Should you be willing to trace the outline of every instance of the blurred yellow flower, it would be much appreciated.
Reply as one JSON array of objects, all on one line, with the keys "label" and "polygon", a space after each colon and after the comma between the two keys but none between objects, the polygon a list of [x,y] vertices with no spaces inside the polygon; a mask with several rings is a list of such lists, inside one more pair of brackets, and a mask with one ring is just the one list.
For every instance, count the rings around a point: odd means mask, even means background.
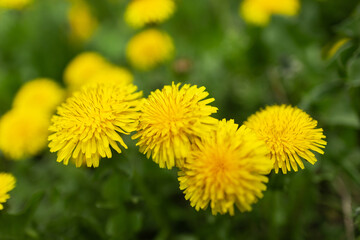
[{"label": "blurred yellow flower", "polygon": [[208,95],[204,87],[191,86],[186,83],[181,89],[179,84],[175,85],[173,82],[172,86],[166,86],[160,91],[151,92],[150,96],[145,100],[142,106],[137,133],[133,136],[133,140],[139,138],[137,146],[140,146],[140,152],[145,153],[148,159],[151,155],[154,162],[158,163],[161,168],[166,168],[171,169],[174,165],[179,165],[178,161],[182,161],[182,159],[188,156],[190,149],[191,143],[194,139],[207,133],[215,124],[217,120],[211,117],[211,114],[216,112],[217,108],[207,105],[215,100],[213,98],[205,99]]},{"label": "blurred yellow flower", "polygon": [[155,29],[150,29],[142,32],[134,36],[130,41],[127,46],[126,53],[127,57],[135,68],[142,70],[148,70],[154,67],[159,64],[171,59],[173,55],[174,51],[174,46],[172,40],[169,35],[165,33]]},{"label": "blurred yellow flower", "polygon": [[8,9],[15,9],[19,10],[22,9],[27,6],[34,1],[32,0],[0,0],[0,10],[1,8]]},{"label": "blurred yellow flower", "polygon": [[120,67],[114,66],[113,66],[106,68],[102,69],[94,74],[93,76],[89,78],[89,83],[91,84],[97,82],[97,83],[106,82],[112,82],[118,84],[128,84],[133,82],[133,76],[127,69]]},{"label": "blurred yellow flower", "polygon": [[125,15],[125,21],[131,26],[135,28],[140,28],[147,24],[154,23],[159,23],[163,22],[169,18],[173,14],[175,10],[175,4],[173,0],[131,0],[126,10]]},{"label": "blurred yellow flower", "polygon": [[3,205],[10,197],[11,196],[7,193],[10,191],[14,189],[15,187],[16,180],[12,174],[2,172],[1,174],[0,172],[0,210],[4,209]]},{"label": "blurred yellow flower", "polygon": [[64,79],[65,83],[69,86],[70,90],[75,91],[73,90],[78,90],[85,84],[95,75],[99,72],[103,71],[104,69],[108,69],[110,65],[100,54],[93,52],[84,52],[75,57],[68,65],[65,70],[64,75]]},{"label": "blurred yellow flower", "polygon": [[54,81],[50,79],[44,78],[39,78],[28,82],[22,86],[16,95],[13,102],[13,108],[24,108],[35,109],[40,111],[44,111],[46,113],[52,114],[55,109],[63,100],[65,96],[65,91]]},{"label": "blurred yellow flower", "polygon": [[70,27],[70,34],[71,38],[75,40],[75,41],[84,42],[91,38],[96,30],[98,25],[96,18],[92,15],[90,7],[86,3],[85,1],[81,0],[72,0],[71,5],[68,11],[68,19]]},{"label": "blurred yellow flower", "polygon": [[185,197],[196,210],[205,209],[210,205],[213,215],[229,213],[230,215],[234,215],[234,204],[238,207],[240,211],[251,211],[251,205],[255,203],[258,199],[263,197],[262,191],[266,190],[266,186],[264,183],[268,182],[267,174],[271,171],[273,164],[267,157],[269,151],[264,142],[258,139],[256,135],[249,129],[243,125],[239,128],[237,124],[232,120],[229,121],[223,120],[218,122],[217,128],[211,132],[210,136],[197,141],[193,144],[191,152],[186,160],[185,165],[179,173],[180,190],[184,190]]},{"label": "blurred yellow flower", "polygon": [[313,120],[308,114],[296,107],[292,107],[287,105],[275,106],[269,106],[262,110],[250,116],[244,124],[255,132],[260,139],[265,141],[270,150],[270,159],[274,161],[275,172],[278,173],[279,169],[285,174],[292,169],[298,171],[298,164],[302,170],[304,169],[304,165],[300,157],[313,164],[317,161],[312,150],[321,154],[325,153],[320,149],[325,147],[326,143],[324,134],[322,128],[317,128],[317,121]]},{"label": "blurred yellow flower", "polygon": [[15,108],[3,115],[0,120],[0,150],[7,156],[15,160],[34,155],[38,153],[46,146],[46,140],[48,136],[49,114],[32,108]]},{"label": "blurred yellow flower", "polygon": [[112,154],[110,146],[119,153],[121,153],[118,143],[125,148],[128,148],[119,134],[128,134],[136,130],[140,100],[142,92],[136,92],[137,88],[134,84],[120,85],[112,83],[96,83],[84,86],[81,91],[77,92],[58,108],[57,114],[52,117],[52,124],[49,130],[54,133],[48,137],[51,152],[57,152],[57,162],[63,162],[66,166],[71,158],[75,161],[76,167],[80,167],[84,163],[89,167],[98,167],[99,163],[100,157],[112,158]]},{"label": "blurred yellow flower", "polygon": [[278,15],[293,16],[297,14],[300,8],[300,4],[299,0],[244,0],[240,6],[240,13],[243,17],[246,22],[260,26],[264,26],[268,24],[272,15],[276,14]]}]

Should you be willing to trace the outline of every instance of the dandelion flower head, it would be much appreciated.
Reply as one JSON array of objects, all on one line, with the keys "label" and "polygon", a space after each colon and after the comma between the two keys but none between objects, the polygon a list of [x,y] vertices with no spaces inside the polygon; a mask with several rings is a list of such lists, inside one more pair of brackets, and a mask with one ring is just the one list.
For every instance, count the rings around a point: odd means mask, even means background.
[{"label": "dandelion flower head", "polygon": [[115,66],[111,66],[107,68],[104,68],[96,73],[91,77],[90,78],[88,82],[91,84],[95,83],[110,82],[121,85],[124,84],[126,85],[133,82],[133,75],[126,69],[121,67]]},{"label": "dandelion flower head", "polygon": [[140,102],[141,92],[136,92],[137,88],[134,84],[123,85],[119,85],[111,83],[96,83],[84,86],[81,91],[76,92],[61,105],[52,119],[52,124],[49,129],[52,133],[49,137],[49,146],[51,152],[57,152],[57,162],[63,162],[66,166],[71,158],[75,161],[77,167],[79,167],[84,163],[89,167],[99,167],[99,158],[112,158],[112,152],[110,146],[119,153],[122,153],[118,143],[126,149],[127,147],[120,134],[129,134],[137,128],[138,110]]},{"label": "dandelion flower head", "polygon": [[46,140],[48,136],[49,118],[49,114],[42,111],[38,111],[30,108],[15,108],[3,115],[0,120],[0,150],[7,156],[15,160],[21,159],[25,157],[35,155],[41,151],[46,145]]},{"label": "dandelion flower head", "polygon": [[71,38],[75,40],[80,42],[84,42],[91,38],[96,30],[98,25],[97,19],[92,15],[90,7],[86,3],[85,1],[81,0],[72,0],[71,5],[68,11],[68,22],[69,20]]},{"label": "dandelion flower head", "polygon": [[174,13],[175,9],[175,4],[174,0],[131,0],[126,10],[125,15],[125,21],[131,26],[135,28],[140,28],[147,24],[164,22],[166,20]]},{"label": "dandelion flower head", "polygon": [[108,61],[99,54],[94,52],[84,52],[75,57],[68,65],[65,70],[64,76],[64,80],[71,90],[79,90],[84,84],[88,83],[89,79],[99,72],[105,69],[109,68],[110,64]]},{"label": "dandelion flower head", "polygon": [[260,139],[265,141],[270,150],[270,159],[274,161],[275,172],[278,173],[280,168],[284,174],[291,170],[298,171],[298,165],[302,169],[304,169],[304,164],[300,158],[302,158],[313,164],[317,161],[313,151],[323,154],[324,153],[321,148],[325,147],[326,143],[322,128],[317,128],[317,122],[306,113],[298,108],[287,105],[275,105],[273,106],[269,106],[262,110],[250,116],[244,124],[255,132]]},{"label": "dandelion flower head", "polygon": [[9,192],[15,188],[15,185],[16,181],[13,175],[8,173],[2,173],[4,172],[0,173],[0,210],[2,210],[4,208],[3,203],[5,203],[10,197],[11,196],[7,193]]},{"label": "dandelion flower head", "polygon": [[173,42],[169,35],[165,33],[155,29],[150,29],[139,33],[132,38],[127,45],[126,54],[132,65],[136,68],[140,70],[149,70],[159,64],[170,60],[174,52],[174,47]]},{"label": "dandelion flower head", "polygon": [[28,82],[22,86],[16,95],[13,102],[13,107],[18,108],[27,108],[38,109],[39,111],[43,111],[51,114],[55,109],[63,100],[65,96],[65,91],[54,81],[50,79],[44,78],[39,78]]},{"label": "dandelion flower head", "polygon": [[181,87],[173,83],[171,86],[167,85],[161,91],[157,90],[151,93],[149,97],[143,102],[137,133],[132,137],[135,139],[139,138],[137,145],[140,146],[140,152],[144,153],[149,159],[151,155],[154,162],[158,163],[161,168],[167,167],[169,169],[178,164],[179,160],[186,158],[189,153],[192,141],[208,132],[215,124],[217,120],[211,117],[211,114],[216,112],[217,108],[207,105],[215,100],[212,98],[206,98],[208,94],[203,86],[199,88],[195,85],[186,84]]},{"label": "dandelion flower head", "polygon": [[299,0],[270,0],[272,1],[266,0],[244,0],[240,7],[240,13],[243,17],[246,22],[260,26],[264,26],[268,24],[272,15],[276,14],[281,15],[289,16],[293,16],[297,14],[300,8],[300,4]]},{"label": "dandelion flower head", "polygon": [[267,174],[271,171],[273,164],[267,157],[268,149],[263,141],[259,140],[255,134],[248,128],[243,125],[239,128],[237,124],[232,120],[223,120],[218,122],[217,128],[213,130],[210,136],[196,141],[193,145],[192,150],[183,167],[179,174],[180,189],[184,191],[185,197],[196,210],[205,209],[210,205],[213,215],[229,213],[230,215],[234,215],[234,205],[236,205],[240,211],[251,211],[251,205],[255,203],[258,199],[263,197],[262,191],[266,190],[266,184],[268,181]]},{"label": "dandelion flower head", "polygon": [[32,3],[32,0],[0,0],[0,10],[1,8],[8,9],[13,9],[20,10],[27,6],[31,3]]}]

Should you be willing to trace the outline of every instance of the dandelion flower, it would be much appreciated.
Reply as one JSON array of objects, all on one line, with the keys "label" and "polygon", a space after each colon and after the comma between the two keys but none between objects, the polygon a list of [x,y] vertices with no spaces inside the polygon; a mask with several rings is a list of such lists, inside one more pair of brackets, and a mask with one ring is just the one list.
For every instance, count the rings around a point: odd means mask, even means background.
[{"label": "dandelion flower", "polygon": [[70,32],[71,36],[75,41],[84,42],[90,39],[93,35],[97,28],[98,24],[96,18],[92,15],[90,7],[86,3],[85,1],[79,0],[73,0],[69,9],[68,14],[68,19],[70,27]]},{"label": "dandelion flower", "polygon": [[112,67],[105,68],[101,70],[96,73],[90,78],[89,77],[89,82],[90,84],[95,83],[108,82],[112,82],[116,84],[121,84],[119,85],[125,84],[125,85],[133,82],[133,76],[127,69],[120,67],[114,66],[110,66]]},{"label": "dandelion flower", "polygon": [[89,167],[98,167],[100,157],[112,158],[112,154],[110,146],[119,153],[121,153],[118,143],[126,149],[127,147],[120,134],[129,134],[136,129],[141,92],[136,92],[137,87],[131,84],[125,85],[120,85],[109,83],[97,83],[84,86],[81,91],[75,93],[69,98],[58,108],[57,113],[52,119],[52,124],[49,130],[54,133],[48,137],[51,152],[57,152],[57,161],[62,162],[67,165],[71,157],[79,168],[84,163]]},{"label": "dandelion flower", "polygon": [[132,65],[136,68],[140,70],[149,70],[159,64],[171,59],[174,51],[174,46],[172,40],[169,35],[163,32],[159,31],[155,29],[150,29],[142,32],[134,36],[127,45],[126,54]]},{"label": "dandelion flower", "polygon": [[232,120],[229,121],[223,120],[218,122],[217,128],[211,132],[210,136],[201,140],[197,140],[193,145],[191,152],[186,160],[184,167],[179,173],[180,190],[184,190],[185,197],[196,210],[205,209],[210,205],[213,215],[229,213],[230,215],[234,215],[234,203],[240,211],[251,211],[251,205],[255,203],[258,199],[263,197],[262,191],[266,190],[266,184],[268,181],[267,174],[271,171],[273,164],[267,157],[268,149],[263,141],[259,140],[255,134],[248,128],[243,125],[239,128],[237,124]]},{"label": "dandelion flower", "polygon": [[75,57],[75,58],[70,62],[65,70],[64,76],[64,80],[71,90],[79,90],[83,85],[87,83],[92,76],[103,70],[108,68],[110,65],[102,56],[97,53],[93,52],[85,52]]},{"label": "dandelion flower", "polygon": [[147,24],[154,23],[159,23],[163,22],[169,18],[174,12],[175,8],[175,4],[173,0],[132,0],[129,4],[126,10],[125,15],[125,21],[131,26],[135,28],[140,28]]},{"label": "dandelion flower", "polygon": [[322,128],[317,128],[317,121],[313,120],[308,114],[296,107],[292,107],[287,105],[275,106],[269,106],[262,110],[250,116],[244,124],[255,132],[260,139],[265,141],[270,150],[270,157],[274,162],[275,171],[277,174],[280,168],[284,174],[285,174],[292,169],[298,172],[298,164],[302,170],[304,169],[304,165],[300,157],[313,164],[317,161],[312,150],[321,154],[325,153],[320,149],[325,147],[326,143]]},{"label": "dandelion flower", "polygon": [[32,1],[33,0],[0,0],[0,10],[1,8],[8,9],[13,9],[20,10],[29,5]]},{"label": "dandelion flower", "polygon": [[62,102],[65,96],[65,91],[54,81],[50,79],[44,78],[39,78],[28,82],[22,86],[16,95],[13,102],[13,107],[18,108],[30,108],[35,109],[46,112],[50,114],[54,111],[57,106]]},{"label": "dandelion flower", "polygon": [[7,156],[16,160],[29,156],[35,155],[41,151],[46,145],[46,140],[48,136],[49,118],[49,114],[29,108],[15,108],[3,115],[0,120],[0,150]]},{"label": "dandelion flower", "polygon": [[205,99],[208,95],[204,87],[191,86],[187,84],[180,88],[180,84],[175,85],[174,83],[170,86],[165,86],[161,91],[157,90],[151,93],[149,97],[144,102],[142,106],[138,131],[133,137],[135,139],[140,138],[136,146],[140,146],[140,152],[144,153],[149,159],[151,155],[153,160],[162,168],[166,168],[171,169],[180,160],[188,155],[193,140],[207,132],[218,121],[209,115],[216,112],[217,108],[207,105],[215,100],[213,98]]},{"label": "dandelion flower", "polygon": [[300,6],[299,0],[270,0],[272,1],[266,0],[244,0],[240,7],[240,13],[243,17],[246,22],[260,26],[264,26],[268,24],[272,15],[276,14],[280,15],[289,16],[293,16],[297,14],[299,10]]},{"label": "dandelion flower", "polygon": [[10,197],[11,196],[7,193],[10,191],[14,189],[15,187],[16,180],[12,174],[2,172],[1,174],[0,172],[0,210],[4,209],[3,205]]}]

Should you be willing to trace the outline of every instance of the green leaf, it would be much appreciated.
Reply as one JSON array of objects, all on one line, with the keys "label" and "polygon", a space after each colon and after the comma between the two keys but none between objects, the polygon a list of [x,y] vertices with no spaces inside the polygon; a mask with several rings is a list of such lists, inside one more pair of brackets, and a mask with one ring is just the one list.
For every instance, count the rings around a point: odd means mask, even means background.
[{"label": "green leaf", "polygon": [[34,194],[27,206],[22,212],[16,214],[4,213],[0,213],[0,237],[2,240],[25,239],[26,229],[29,223],[29,222],[43,197],[44,193],[43,192],[39,192]]},{"label": "green leaf", "polygon": [[121,204],[125,201],[129,200],[131,197],[131,183],[130,179],[126,176],[112,172],[112,174],[104,183],[102,189],[102,193],[104,198],[109,202],[116,204]]},{"label": "green leaf", "polygon": [[[348,83],[350,87],[359,87],[360,85],[360,58],[356,58],[349,61],[347,68],[348,70]],[[358,50],[360,50],[359,48]]]},{"label": "green leaf", "polygon": [[345,171],[352,180],[360,186],[360,171],[358,170],[360,165],[360,150],[358,149],[356,149],[350,153],[349,154],[349,155],[342,160],[341,163],[342,166]]},{"label": "green leaf", "polygon": [[347,90],[343,90],[336,94],[334,93],[328,95],[321,100],[321,112],[320,114],[322,123],[333,126],[343,126],[352,127],[358,129],[360,128],[360,121],[359,117],[357,113],[353,107],[349,94]]}]

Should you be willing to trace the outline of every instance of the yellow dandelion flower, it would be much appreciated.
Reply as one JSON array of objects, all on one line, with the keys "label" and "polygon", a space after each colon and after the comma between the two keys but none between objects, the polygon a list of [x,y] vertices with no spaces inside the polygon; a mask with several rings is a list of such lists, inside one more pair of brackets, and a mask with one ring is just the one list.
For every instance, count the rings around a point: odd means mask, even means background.
[{"label": "yellow dandelion flower", "polygon": [[255,25],[264,26],[268,24],[270,20],[271,14],[267,9],[263,7],[262,2],[264,1],[260,0],[244,0],[241,5],[240,10],[240,14],[244,19],[246,22],[251,23]]},{"label": "yellow dandelion flower", "polygon": [[277,0],[275,1],[266,1],[267,6],[267,10],[268,8],[272,14],[277,14],[287,16],[293,16],[297,14],[300,8],[300,4],[299,0]]},{"label": "yellow dandelion flower", "polygon": [[68,98],[65,103],[58,107],[57,114],[52,119],[52,124],[49,130],[54,133],[48,137],[51,152],[57,152],[57,161],[62,162],[67,165],[71,157],[79,168],[84,163],[89,167],[98,167],[100,157],[112,158],[112,154],[110,146],[119,153],[121,153],[118,143],[126,149],[127,147],[120,135],[121,134],[129,134],[136,129],[137,125],[139,103],[142,92],[136,92],[137,87],[131,84],[125,85],[121,85],[109,83],[97,83],[84,86],[81,91],[74,93],[72,97]]},{"label": "yellow dandelion flower", "polygon": [[204,87],[191,86],[187,84],[180,88],[180,84],[175,85],[173,82],[172,86],[165,86],[161,91],[157,90],[151,93],[149,97],[143,103],[139,122],[138,131],[133,137],[133,139],[140,138],[136,146],[140,146],[140,152],[145,153],[148,159],[151,155],[154,162],[158,163],[161,168],[166,168],[171,169],[175,164],[179,165],[178,161],[187,156],[190,150],[191,142],[196,138],[208,132],[209,128],[218,121],[209,115],[216,112],[217,108],[207,105],[215,100],[213,98],[205,99],[208,95]]},{"label": "yellow dandelion flower", "polygon": [[70,7],[68,11],[68,19],[70,27],[70,37],[76,41],[84,42],[88,40],[92,37],[98,26],[98,22],[94,16],[92,15],[90,7],[86,3],[85,1],[79,0],[73,0]]},{"label": "yellow dandelion flower", "polygon": [[0,0],[0,10],[1,8],[8,9],[13,9],[20,10],[27,6],[31,3],[32,3],[32,0]]},{"label": "yellow dandelion flower", "polygon": [[9,192],[15,188],[15,186],[16,180],[12,174],[2,172],[1,174],[0,172],[0,210],[2,210],[4,208],[2,204],[6,202],[10,197],[11,196],[7,193]]},{"label": "yellow dandelion flower", "polygon": [[150,29],[142,32],[134,36],[127,45],[126,54],[132,65],[136,68],[140,70],[149,70],[159,64],[170,60],[174,52],[174,46],[172,40],[169,35],[165,33],[155,29]]},{"label": "yellow dandelion flower", "polygon": [[110,66],[112,67],[105,68],[101,70],[96,73],[91,77],[90,77],[88,82],[91,84],[95,83],[108,82],[112,82],[118,84],[125,84],[125,85],[133,82],[133,76],[127,69],[120,67],[114,66]]},{"label": "yellow dandelion flower", "polygon": [[15,160],[34,155],[38,153],[46,146],[46,140],[48,136],[49,118],[48,113],[30,108],[16,108],[4,114],[0,120],[0,150],[7,156]]},{"label": "yellow dandelion flower", "polygon": [[317,161],[312,150],[321,154],[325,153],[320,149],[325,147],[326,143],[325,138],[322,128],[317,128],[317,121],[311,118],[308,114],[296,107],[292,107],[287,105],[275,106],[269,106],[262,110],[250,116],[244,124],[255,132],[260,139],[265,141],[270,150],[270,157],[274,162],[275,173],[278,173],[280,167],[285,175],[290,170],[298,171],[298,164],[302,170],[304,169],[304,165],[300,157],[313,164]]},{"label": "yellow dandelion flower", "polygon": [[50,79],[44,78],[39,78],[28,82],[22,86],[16,95],[13,102],[13,107],[18,108],[27,108],[38,109],[39,111],[43,111],[47,113],[51,114],[55,109],[63,100],[65,96],[65,91],[54,81]]},{"label": "yellow dandelion flower", "polygon": [[265,0],[244,0],[240,6],[240,13],[243,17],[246,22],[260,26],[264,26],[268,24],[272,15],[276,14],[280,15],[289,16],[293,16],[297,14],[299,10],[300,6],[299,0],[271,0],[273,1]]},{"label": "yellow dandelion flower", "polygon": [[135,28],[140,28],[147,24],[154,23],[159,23],[163,22],[169,18],[173,14],[175,10],[175,4],[173,0],[132,0],[129,4],[126,10],[125,15],[125,21],[131,26]]},{"label": "yellow dandelion flower", "polygon": [[230,215],[234,215],[234,203],[240,211],[251,211],[251,205],[255,203],[258,199],[263,197],[262,191],[266,190],[266,184],[268,181],[267,174],[271,171],[273,164],[267,157],[269,151],[264,142],[258,139],[256,135],[248,128],[243,125],[239,128],[237,124],[232,120],[229,121],[223,120],[218,122],[217,128],[211,132],[211,136],[196,141],[191,152],[186,160],[184,167],[179,173],[180,190],[184,190],[185,197],[196,210],[205,209],[210,205],[213,215],[229,213]]},{"label": "yellow dandelion flower", "polygon": [[102,56],[97,53],[93,52],[84,52],[75,57],[68,65],[65,70],[64,77],[64,81],[69,87],[73,91],[78,90],[85,84],[89,81],[89,79],[99,72],[105,69],[109,68],[110,64]]}]

